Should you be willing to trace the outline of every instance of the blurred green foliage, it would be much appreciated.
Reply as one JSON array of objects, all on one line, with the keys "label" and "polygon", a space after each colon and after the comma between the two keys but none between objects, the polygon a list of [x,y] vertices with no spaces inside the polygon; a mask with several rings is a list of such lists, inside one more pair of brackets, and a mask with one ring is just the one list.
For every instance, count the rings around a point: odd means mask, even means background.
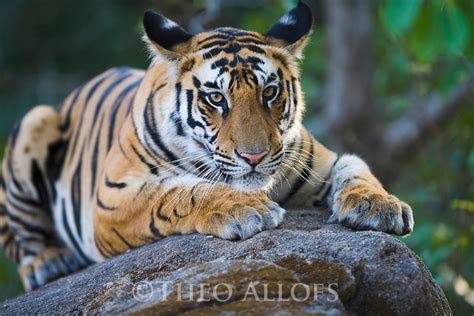
[{"label": "blurred green foliage", "polygon": [[[415,213],[415,229],[411,236],[401,239],[420,255],[437,281],[443,288],[455,313],[470,315],[474,309],[474,215],[473,211],[474,195],[474,107],[469,105],[436,137],[432,138],[415,154],[415,158],[406,163],[401,176],[391,189],[411,204]],[[456,1],[386,0],[378,5],[378,17],[382,32],[376,32],[376,58],[378,58],[375,83],[377,95],[387,109],[386,114],[388,118],[398,115],[412,105],[414,99],[434,93],[445,95],[457,85],[463,82],[473,70],[474,52],[474,5],[472,1]],[[460,288],[461,279],[468,282],[468,290],[464,291]]]},{"label": "blurred green foliage", "polygon": [[[109,67],[123,65],[145,68],[147,62],[143,45],[140,40],[141,14],[147,8],[152,8],[173,18],[184,25],[207,4],[205,0],[161,1],[143,0],[134,1],[118,0],[97,1],[85,0],[80,2],[47,0],[39,1],[0,1],[0,18],[2,25],[0,32],[0,144],[4,142],[16,119],[30,107],[38,103],[57,104],[77,85]],[[474,124],[474,106],[468,105],[442,131],[422,144],[412,158],[404,160],[399,179],[389,188],[414,207],[416,229],[410,237],[402,238],[424,261],[447,295],[455,314],[471,315],[474,308]],[[383,0],[374,3],[373,49],[374,63],[373,97],[377,106],[376,116],[382,121],[389,121],[414,106],[416,100],[434,93],[445,96],[465,80],[473,70],[474,52],[474,5],[472,0]],[[316,18],[315,30],[305,54],[306,58],[303,63],[303,85],[308,105],[308,117],[317,116],[321,110],[328,59],[326,34],[322,3],[318,1],[307,1],[313,8]],[[222,13],[213,24],[238,26],[264,33],[282,13],[293,6],[296,1],[286,0],[243,0],[239,1],[223,1]],[[16,295],[20,288],[14,265],[0,258],[0,300]]]}]

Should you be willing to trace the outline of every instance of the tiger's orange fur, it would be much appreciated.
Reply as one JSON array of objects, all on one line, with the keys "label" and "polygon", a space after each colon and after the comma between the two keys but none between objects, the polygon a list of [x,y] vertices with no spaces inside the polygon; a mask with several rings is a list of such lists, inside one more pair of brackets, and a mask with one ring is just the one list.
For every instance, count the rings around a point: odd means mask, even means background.
[{"label": "tiger's orange fur", "polygon": [[302,126],[304,103],[299,80],[298,60],[308,39],[312,20],[308,6],[300,4],[280,19],[266,35],[230,28],[223,28],[191,36],[171,20],[150,12],[145,15],[145,29],[153,60],[147,71],[124,68],[111,69],[74,90],[59,108],[38,106],[23,118],[12,133],[8,146],[0,189],[0,240],[8,256],[17,261],[26,289],[32,289],[85,266],[173,234],[204,233],[228,239],[246,239],[263,230],[277,227],[282,221],[285,210],[279,206],[306,206],[327,204],[333,211],[331,219],[357,229],[374,229],[403,235],[413,230],[413,219],[410,207],[386,192],[361,159],[351,155],[338,156],[314,139]]}]

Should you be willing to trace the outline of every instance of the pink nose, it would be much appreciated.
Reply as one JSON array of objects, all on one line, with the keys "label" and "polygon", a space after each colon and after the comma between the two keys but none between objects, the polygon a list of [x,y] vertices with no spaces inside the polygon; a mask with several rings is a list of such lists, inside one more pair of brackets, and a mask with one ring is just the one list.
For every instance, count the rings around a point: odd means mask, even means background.
[{"label": "pink nose", "polygon": [[258,164],[269,152],[268,150],[266,150],[256,153],[244,153],[246,152],[241,153],[237,152],[237,154],[249,163],[249,164],[254,166]]}]

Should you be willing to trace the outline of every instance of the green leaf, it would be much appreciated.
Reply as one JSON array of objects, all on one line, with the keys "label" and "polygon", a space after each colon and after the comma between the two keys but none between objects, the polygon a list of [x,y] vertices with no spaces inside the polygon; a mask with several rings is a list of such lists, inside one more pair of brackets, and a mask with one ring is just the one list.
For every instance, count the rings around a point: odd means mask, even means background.
[{"label": "green leaf", "polygon": [[422,0],[385,0],[381,7],[381,13],[382,21],[385,27],[390,34],[394,36],[400,36],[405,31],[412,26],[413,23],[419,12],[421,6]]},{"label": "green leaf", "polygon": [[439,56],[442,51],[442,46],[443,42],[440,37],[444,35],[440,30],[440,26],[437,22],[440,18],[441,14],[439,10],[429,5],[425,5],[418,16],[412,30],[408,35],[409,48],[418,61],[430,63],[434,61]]},{"label": "green leaf", "polygon": [[453,54],[458,54],[462,53],[465,49],[469,41],[469,25],[467,20],[465,16],[461,10],[457,7],[453,6],[449,6],[442,16],[441,20],[440,20],[444,35],[444,47],[447,52]]}]

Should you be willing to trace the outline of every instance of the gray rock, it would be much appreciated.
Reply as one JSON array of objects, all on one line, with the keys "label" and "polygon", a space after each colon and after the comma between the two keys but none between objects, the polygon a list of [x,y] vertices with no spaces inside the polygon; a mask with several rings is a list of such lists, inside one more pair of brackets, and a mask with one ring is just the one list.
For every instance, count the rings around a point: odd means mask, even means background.
[{"label": "gray rock", "polygon": [[168,314],[219,315],[249,315],[258,314],[293,315],[319,314],[330,315],[452,315],[445,296],[420,259],[400,241],[386,234],[378,232],[356,232],[337,224],[325,224],[328,215],[325,211],[289,211],[283,225],[278,229],[263,232],[245,241],[227,241],[202,235],[172,236],[150,245],[137,249],[54,282],[39,289],[3,303],[0,308],[0,314],[57,313]]}]

